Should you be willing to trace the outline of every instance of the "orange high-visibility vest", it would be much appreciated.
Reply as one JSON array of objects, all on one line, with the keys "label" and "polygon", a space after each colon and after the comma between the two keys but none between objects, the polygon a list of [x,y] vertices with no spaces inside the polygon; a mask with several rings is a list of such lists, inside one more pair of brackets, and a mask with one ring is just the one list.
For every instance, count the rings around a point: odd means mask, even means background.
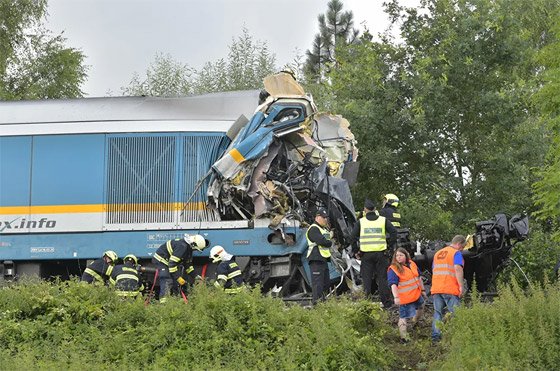
[{"label": "orange high-visibility vest", "polygon": [[392,265],[388,268],[388,272],[391,268],[399,278],[399,282],[397,288],[398,295],[401,305],[407,304],[417,301],[421,295],[420,280],[417,265],[412,261],[410,261],[410,268],[403,264],[403,273],[399,273],[396,267]]},{"label": "orange high-visibility vest", "polygon": [[[449,294],[459,296],[460,294],[460,288],[456,276],[454,265],[454,255],[459,251],[451,246],[449,246],[440,250],[434,255],[432,277],[432,281],[431,294]],[[463,260],[463,266],[464,264],[464,258]]]}]

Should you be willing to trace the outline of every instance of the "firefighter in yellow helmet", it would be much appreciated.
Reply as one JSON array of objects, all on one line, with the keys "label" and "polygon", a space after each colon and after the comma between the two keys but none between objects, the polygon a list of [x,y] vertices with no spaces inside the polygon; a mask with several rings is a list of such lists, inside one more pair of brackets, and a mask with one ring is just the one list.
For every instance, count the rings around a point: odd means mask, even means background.
[{"label": "firefighter in yellow helmet", "polygon": [[111,275],[110,281],[115,287],[117,295],[121,297],[137,297],[144,288],[142,281],[140,272],[137,270],[138,260],[135,255],[129,254],[123,260],[123,264],[115,266]]},{"label": "firefighter in yellow helmet", "polygon": [[81,281],[89,283],[99,282],[103,283],[108,280],[118,259],[118,255],[113,251],[107,251],[103,253],[102,258],[97,259],[91,262],[86,268],[81,278]]},{"label": "firefighter in yellow helmet", "polygon": [[193,255],[193,250],[201,251],[209,245],[209,242],[200,235],[193,235],[185,234],[183,238],[170,240],[160,246],[152,258],[152,262],[155,263],[158,270],[160,285],[160,291],[159,295],[160,301],[165,301],[167,295],[178,295],[182,286],[187,282],[181,275],[178,269],[179,265],[183,265],[188,276],[190,283],[194,283],[195,275],[194,268],[192,263]]},{"label": "firefighter in yellow helmet", "polygon": [[397,196],[393,194],[385,194],[383,200],[382,208],[379,212],[379,216],[383,216],[389,220],[396,228],[401,228],[401,216],[397,209],[399,205],[399,200]]}]

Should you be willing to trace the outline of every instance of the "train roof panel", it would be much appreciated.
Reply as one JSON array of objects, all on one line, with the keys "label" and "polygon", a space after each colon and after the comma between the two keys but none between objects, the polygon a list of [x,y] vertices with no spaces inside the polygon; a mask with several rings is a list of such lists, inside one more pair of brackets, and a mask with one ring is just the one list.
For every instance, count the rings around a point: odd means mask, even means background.
[{"label": "train roof panel", "polygon": [[235,120],[242,114],[250,119],[258,103],[258,90],[226,92],[184,97],[119,97],[16,101],[0,102],[0,136],[13,135],[24,135],[123,132],[223,131],[227,131]]}]

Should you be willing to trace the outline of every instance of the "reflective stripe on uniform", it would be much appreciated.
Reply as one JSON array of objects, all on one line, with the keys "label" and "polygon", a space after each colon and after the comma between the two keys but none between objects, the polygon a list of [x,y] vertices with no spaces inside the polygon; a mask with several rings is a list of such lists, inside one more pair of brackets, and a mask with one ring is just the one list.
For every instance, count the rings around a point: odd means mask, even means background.
[{"label": "reflective stripe on uniform", "polygon": [[103,278],[96,272],[89,268],[86,268],[84,272],[89,274],[96,279],[101,282],[103,282]]},{"label": "reflective stripe on uniform", "polygon": [[171,261],[177,262],[177,263],[181,262],[181,258],[177,257],[173,255],[171,255],[169,259]]},{"label": "reflective stripe on uniform", "polygon": [[418,288],[418,286],[414,285],[416,286],[410,286],[406,288],[398,289],[398,293],[403,293],[409,291],[414,290]]},{"label": "reflective stripe on uniform", "polygon": [[154,257],[155,259],[163,264],[167,266],[169,265],[168,260],[162,257],[156,253],[155,252]]},{"label": "reflective stripe on uniform", "polygon": [[171,244],[171,240],[170,240],[166,242],[166,246],[169,254],[171,256],[173,252],[172,246]]},{"label": "reflective stripe on uniform", "polygon": [[403,282],[399,282],[399,285],[403,285],[404,286],[418,281],[418,278],[415,278],[411,279],[407,281]]},{"label": "reflective stripe on uniform", "polygon": [[227,293],[236,293],[240,292],[243,288],[244,287],[237,287],[233,288],[226,288],[224,291]]},{"label": "reflective stripe on uniform", "polygon": [[433,268],[433,272],[432,275],[449,275],[455,277],[456,277],[455,269],[454,266],[453,266],[446,264],[435,264]]},{"label": "reflective stripe on uniform", "polygon": [[393,216],[393,218],[395,218],[399,220],[395,220],[391,221],[394,226],[400,228],[401,224],[400,221],[401,217],[400,213],[395,213],[394,211]]},{"label": "reflective stripe on uniform", "polygon": [[194,271],[194,267],[192,265],[190,266],[186,269],[186,273],[188,274]]},{"label": "reflective stripe on uniform", "polygon": [[123,291],[117,290],[116,293],[118,296],[123,297],[135,297],[139,295],[141,293],[138,291]]},{"label": "reflective stripe on uniform", "polygon": [[227,277],[229,279],[231,279],[238,276],[242,274],[241,270],[236,270],[236,271],[229,273]]},{"label": "reflective stripe on uniform", "polygon": [[132,274],[122,274],[118,275],[115,282],[119,282],[117,281],[124,279],[128,279],[135,280],[137,283],[139,279],[137,276]]}]

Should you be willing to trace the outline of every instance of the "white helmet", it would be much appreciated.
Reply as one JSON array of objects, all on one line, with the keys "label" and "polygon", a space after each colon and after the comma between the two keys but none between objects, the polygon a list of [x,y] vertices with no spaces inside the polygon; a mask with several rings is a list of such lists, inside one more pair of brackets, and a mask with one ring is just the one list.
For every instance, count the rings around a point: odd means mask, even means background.
[{"label": "white helmet", "polygon": [[208,246],[207,240],[205,240],[203,236],[199,235],[194,235],[192,236],[188,234],[185,234],[184,237],[185,242],[186,242],[191,245],[192,248],[201,251]]},{"label": "white helmet", "polygon": [[221,261],[227,254],[226,250],[221,246],[220,245],[216,245],[211,249],[210,254],[210,259],[214,259],[211,261],[214,263]]}]

